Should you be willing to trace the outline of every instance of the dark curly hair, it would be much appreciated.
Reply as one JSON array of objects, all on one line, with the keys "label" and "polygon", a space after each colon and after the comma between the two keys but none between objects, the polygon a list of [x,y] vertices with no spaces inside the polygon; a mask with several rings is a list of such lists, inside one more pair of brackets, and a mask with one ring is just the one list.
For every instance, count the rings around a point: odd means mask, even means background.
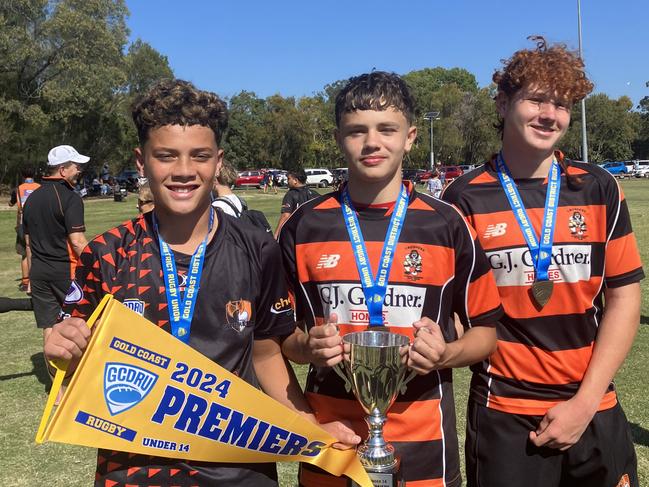
[{"label": "dark curly hair", "polygon": [[398,74],[379,71],[370,72],[349,79],[346,84],[336,96],[335,109],[336,124],[339,128],[343,114],[359,110],[371,110],[382,111],[391,107],[403,113],[409,124],[412,125],[414,121],[415,102],[407,83]]},{"label": "dark curly hair", "polygon": [[179,125],[186,126],[199,125],[208,127],[213,130],[217,144],[220,145],[223,134],[227,127],[228,119],[226,103],[213,93],[196,89],[192,83],[176,79],[160,81],[134,103],[131,110],[133,120],[137,129],[139,141],[142,146],[147,141],[150,130],[167,125]]}]

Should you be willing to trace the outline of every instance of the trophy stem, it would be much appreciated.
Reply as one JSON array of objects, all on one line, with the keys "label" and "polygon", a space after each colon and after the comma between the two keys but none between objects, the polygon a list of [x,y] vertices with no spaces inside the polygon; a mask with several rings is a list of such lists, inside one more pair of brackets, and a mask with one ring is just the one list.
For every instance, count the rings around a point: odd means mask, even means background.
[{"label": "trophy stem", "polygon": [[358,453],[362,464],[368,471],[381,472],[391,471],[398,463],[394,453],[394,447],[386,442],[383,436],[383,426],[387,418],[375,408],[370,415],[366,416],[365,420],[369,429],[369,436],[365,443],[358,448]]}]

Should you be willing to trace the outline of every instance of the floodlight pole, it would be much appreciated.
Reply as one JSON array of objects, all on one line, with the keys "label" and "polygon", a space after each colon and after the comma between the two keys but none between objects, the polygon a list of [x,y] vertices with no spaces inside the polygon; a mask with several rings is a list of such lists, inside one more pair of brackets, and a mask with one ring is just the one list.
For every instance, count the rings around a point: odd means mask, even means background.
[{"label": "floodlight pole", "polygon": [[[581,109],[582,131],[582,159],[584,162],[588,162],[588,146],[587,141],[586,118],[586,113],[585,98],[581,100]],[[579,55],[583,63],[582,36],[582,28],[581,13],[580,0],[577,0],[578,14],[578,27],[579,49]]]},{"label": "floodlight pole", "polygon": [[435,168],[434,160],[433,129],[433,120],[439,120],[440,111],[433,111],[427,112],[424,116],[424,120],[430,120],[430,169],[432,172]]}]

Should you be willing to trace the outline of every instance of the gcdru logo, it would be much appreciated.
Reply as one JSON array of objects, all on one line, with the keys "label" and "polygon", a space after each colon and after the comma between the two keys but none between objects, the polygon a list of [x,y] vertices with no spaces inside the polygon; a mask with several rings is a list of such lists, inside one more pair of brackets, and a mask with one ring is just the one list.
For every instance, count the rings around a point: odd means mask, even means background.
[{"label": "gcdru logo", "polygon": [[145,304],[143,301],[136,299],[126,299],[122,302],[126,307],[130,309],[136,313],[142,316],[143,316],[144,312]]},{"label": "gcdru logo", "polygon": [[116,415],[131,408],[141,402],[152,389],[157,380],[158,375],[139,367],[122,363],[109,362],[105,364],[104,379],[104,395],[107,406],[111,415]]}]

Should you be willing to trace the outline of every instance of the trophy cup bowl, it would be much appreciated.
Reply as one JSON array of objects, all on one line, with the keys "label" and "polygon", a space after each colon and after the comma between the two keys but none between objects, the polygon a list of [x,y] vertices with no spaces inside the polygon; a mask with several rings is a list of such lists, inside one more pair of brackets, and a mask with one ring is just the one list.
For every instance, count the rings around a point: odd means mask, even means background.
[{"label": "trophy cup bowl", "polygon": [[417,374],[413,373],[405,380],[407,356],[404,350],[410,342],[407,336],[385,331],[363,331],[346,334],[343,338],[343,345],[345,349],[345,358],[343,362],[344,374],[337,367],[333,368],[345,381],[346,389],[352,391],[367,415],[366,420],[369,430],[369,437],[357,450],[360,461],[376,485],[395,486],[401,485],[399,473],[399,459],[395,457],[394,447],[385,441],[383,434],[383,426],[387,418],[387,413],[399,393],[405,392],[405,385]]}]

